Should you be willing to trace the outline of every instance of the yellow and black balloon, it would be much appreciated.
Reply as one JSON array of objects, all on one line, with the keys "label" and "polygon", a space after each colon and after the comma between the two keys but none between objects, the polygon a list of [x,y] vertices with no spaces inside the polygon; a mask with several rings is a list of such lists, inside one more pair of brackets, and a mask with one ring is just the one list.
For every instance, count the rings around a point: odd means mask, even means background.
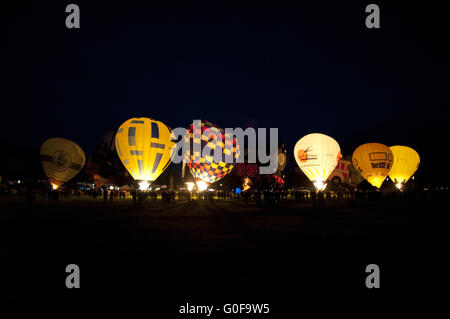
[{"label": "yellow and black balloon", "polygon": [[[206,189],[208,185],[221,179],[229,173],[230,173],[234,166],[234,164],[239,155],[239,146],[234,136],[231,136],[222,129],[215,125],[207,121],[202,121],[201,125],[193,124],[188,128],[185,137],[185,143],[190,145],[189,149],[185,154],[184,161],[189,168],[196,182],[198,189],[202,191]],[[222,161],[215,161],[213,156],[209,156],[211,150],[222,156]],[[223,161],[228,157],[231,157],[231,163]]]},{"label": "yellow and black balloon", "polygon": [[81,170],[85,163],[85,154],[81,147],[74,142],[67,139],[57,137],[55,138],[50,138],[43,143],[40,150],[40,156],[42,165],[48,179],[53,189],[57,189],[63,184],[73,178]]},{"label": "yellow and black balloon", "polygon": [[397,188],[402,189],[404,184],[412,177],[417,170],[419,166],[420,162],[420,157],[418,153],[413,149],[409,147],[405,146],[395,145],[397,146],[391,146],[390,148],[394,156],[394,161],[391,169],[389,172],[389,176],[396,186]]},{"label": "yellow and black balloon", "polygon": [[132,118],[124,122],[119,128],[116,134],[115,143],[117,154],[125,167],[136,182],[138,183],[141,190],[146,190],[155,179],[168,167],[171,162],[171,153],[175,145],[173,141],[173,135],[169,127],[159,121],[149,118],[142,117],[138,118]]},{"label": "yellow and black balloon", "polygon": [[365,143],[354,150],[352,157],[352,163],[355,168],[361,175],[365,179],[373,186],[379,189],[392,167],[394,159],[394,156],[390,148],[385,145],[378,143]]}]

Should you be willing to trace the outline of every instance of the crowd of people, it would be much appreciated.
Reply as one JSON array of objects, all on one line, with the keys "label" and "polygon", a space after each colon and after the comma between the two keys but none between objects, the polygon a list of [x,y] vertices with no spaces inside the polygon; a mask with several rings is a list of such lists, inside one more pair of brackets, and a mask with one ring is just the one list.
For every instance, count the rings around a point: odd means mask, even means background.
[{"label": "crowd of people", "polygon": [[84,190],[67,188],[63,187],[55,191],[49,187],[45,187],[29,184],[25,184],[18,188],[13,192],[2,192],[3,194],[16,195],[25,198],[25,201],[30,205],[38,198],[46,200],[57,201],[61,198],[66,198],[82,196],[88,196],[94,199],[98,198],[103,200],[104,204],[118,200],[122,200],[131,199],[131,204],[138,206],[149,201],[156,201],[159,196],[164,204],[173,204],[176,200],[181,201],[191,201],[193,198],[214,201],[212,200],[241,200],[247,203],[254,203],[259,206],[277,206],[281,201],[292,200],[298,202],[310,202],[314,204],[321,204],[329,200],[353,202],[356,201],[387,201],[435,199],[446,198],[448,192],[448,188],[444,188],[416,189],[402,192],[398,191],[383,192],[379,191],[356,189],[345,189],[333,191],[324,191],[316,192],[312,190],[278,189],[267,189],[263,190],[253,189],[238,193],[232,190],[222,190],[198,192],[191,192],[185,189],[181,189],[177,191],[171,190],[164,188],[158,191],[141,191],[136,189],[124,190],[108,187],[101,187],[97,189]]}]

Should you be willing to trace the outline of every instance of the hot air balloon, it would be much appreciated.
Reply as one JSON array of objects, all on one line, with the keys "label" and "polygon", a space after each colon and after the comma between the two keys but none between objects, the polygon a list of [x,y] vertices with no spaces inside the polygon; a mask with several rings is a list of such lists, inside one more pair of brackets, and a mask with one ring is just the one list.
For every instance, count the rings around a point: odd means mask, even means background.
[{"label": "hot air balloon", "polygon": [[313,133],[305,136],[296,143],[294,150],[294,156],[299,167],[313,183],[317,190],[324,190],[326,186],[325,182],[336,166],[342,156],[340,150],[339,144],[332,138],[326,135],[318,133]]},{"label": "hot air balloon", "polygon": [[420,163],[420,158],[418,153],[413,149],[409,147],[405,146],[391,146],[390,148],[392,152],[394,157],[394,161],[391,169],[389,172],[389,176],[394,183],[395,183],[397,188],[402,189],[404,184],[406,183],[417,170]]},{"label": "hot air balloon", "polygon": [[359,146],[353,153],[352,158],[352,164],[361,175],[373,186],[377,188],[380,188],[392,166],[394,158],[392,151],[385,145],[378,143],[368,143]]},{"label": "hot air balloon", "polygon": [[85,163],[85,155],[82,149],[75,142],[62,138],[50,138],[43,143],[40,150],[40,158],[45,172],[53,189],[56,189],[66,182],[73,178],[81,170]]},{"label": "hot air balloon", "polygon": [[348,181],[349,185],[354,186],[358,186],[362,181],[363,183],[364,179],[356,168],[353,166],[352,161],[352,154],[351,154],[344,157],[344,160],[348,162],[349,164],[348,168],[349,172],[349,176]]},{"label": "hot air balloon", "polygon": [[98,189],[103,185],[109,184],[122,185],[127,184],[129,180],[129,175],[118,156],[116,151],[115,142],[115,136],[116,134],[115,130],[108,130],[102,137],[97,145],[97,147],[86,162],[86,173],[90,178],[94,180],[94,183]]},{"label": "hot air balloon", "polygon": [[[191,125],[188,129],[185,136],[185,143],[189,143],[190,149],[186,152],[184,160],[195,180],[197,184],[198,189],[202,191],[206,189],[210,183],[214,183],[230,173],[235,163],[224,163],[225,156],[232,156],[233,162],[239,157],[239,147],[235,137],[231,138],[228,134],[225,134],[224,130],[207,121],[202,121],[201,125]],[[207,150],[213,150],[223,157],[221,161],[216,160],[207,153],[215,154],[212,152],[204,152]]]},{"label": "hot air balloon", "polygon": [[335,185],[344,184],[348,184],[348,182],[350,174],[350,170],[351,162],[343,159],[341,159],[338,163],[336,167],[329,176],[327,180],[328,181],[332,181]]},{"label": "hot air balloon", "polygon": [[146,190],[153,181],[167,168],[171,161],[171,153],[175,145],[172,140],[173,135],[170,129],[162,122],[148,118],[141,117],[139,118],[132,118],[124,122],[119,128],[116,134],[115,144],[117,153],[123,164],[135,181],[138,183],[141,190]]}]

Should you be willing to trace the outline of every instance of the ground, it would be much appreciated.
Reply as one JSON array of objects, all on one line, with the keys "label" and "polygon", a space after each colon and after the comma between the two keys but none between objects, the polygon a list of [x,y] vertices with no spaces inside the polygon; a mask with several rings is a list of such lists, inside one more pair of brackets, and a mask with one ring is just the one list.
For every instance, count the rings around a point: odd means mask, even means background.
[{"label": "ground", "polygon": [[[132,207],[131,200],[104,201],[81,196],[56,202],[40,200],[28,206],[22,200],[0,199],[0,229],[2,240],[2,295],[9,297],[48,298],[70,296],[74,294],[90,297],[179,296],[264,296],[345,295],[383,293],[397,295],[448,293],[448,210],[446,201],[359,202],[355,203],[328,201],[319,206],[309,202],[301,203],[289,200],[274,208],[260,208],[254,203],[226,200],[213,200],[177,201],[171,205],[163,204],[160,200],[147,202],[140,207]],[[65,287],[65,266],[73,263],[79,265],[81,273],[81,288],[76,292]],[[369,264],[377,264],[380,268],[381,287],[377,292],[367,289],[365,267]]]}]

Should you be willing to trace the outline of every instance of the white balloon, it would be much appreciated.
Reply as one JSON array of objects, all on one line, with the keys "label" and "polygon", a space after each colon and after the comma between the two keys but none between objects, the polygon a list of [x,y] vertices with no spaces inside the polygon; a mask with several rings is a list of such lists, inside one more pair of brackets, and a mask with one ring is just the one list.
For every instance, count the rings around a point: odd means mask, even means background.
[{"label": "white balloon", "polygon": [[299,167],[314,184],[318,190],[323,190],[325,186],[325,182],[337,165],[342,156],[340,150],[339,144],[332,138],[326,135],[318,133],[313,133],[305,136],[296,143],[294,150],[294,156]]}]

